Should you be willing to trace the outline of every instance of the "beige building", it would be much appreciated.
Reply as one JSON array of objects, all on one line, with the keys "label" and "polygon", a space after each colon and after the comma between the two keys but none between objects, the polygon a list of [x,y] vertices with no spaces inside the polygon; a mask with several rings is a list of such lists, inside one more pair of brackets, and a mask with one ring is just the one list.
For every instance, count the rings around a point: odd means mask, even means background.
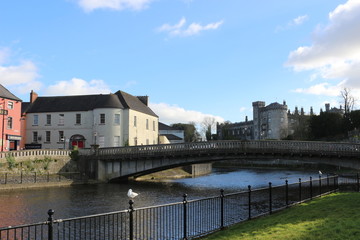
[{"label": "beige building", "polygon": [[36,93],[31,92],[31,102],[25,111],[26,115],[26,139],[27,147],[35,146],[48,149],[61,148],[69,149],[76,145],[80,148],[89,148],[93,145],[97,145],[100,147],[111,147],[158,144],[158,117],[148,106],[148,96],[136,97],[122,91],[119,91],[114,94],[85,95],[73,96],[38,97]]}]

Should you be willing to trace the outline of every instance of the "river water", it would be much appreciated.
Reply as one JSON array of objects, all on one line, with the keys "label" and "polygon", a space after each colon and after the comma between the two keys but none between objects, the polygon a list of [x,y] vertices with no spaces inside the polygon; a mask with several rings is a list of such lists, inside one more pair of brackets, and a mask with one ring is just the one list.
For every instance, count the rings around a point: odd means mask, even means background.
[{"label": "river water", "polygon": [[188,199],[195,199],[216,196],[220,194],[220,189],[225,189],[225,194],[239,191],[246,190],[249,184],[254,189],[256,188],[267,187],[269,182],[272,182],[273,186],[284,184],[286,179],[291,183],[298,182],[300,177],[304,181],[309,180],[310,175],[314,178],[318,178],[318,170],[303,170],[299,171],[291,170],[223,168],[214,168],[212,173],[206,176],[191,178],[171,180],[166,180],[159,182],[135,182],[107,184],[87,185],[77,185],[65,187],[59,187],[35,189],[17,190],[0,192],[0,227],[45,221],[47,218],[47,211],[51,209],[55,210],[54,219],[60,219],[114,211],[123,210],[128,208],[128,201],[127,192],[130,187],[140,195],[134,199],[136,208],[141,207],[158,205],[168,203],[181,202],[184,193],[188,194]]}]

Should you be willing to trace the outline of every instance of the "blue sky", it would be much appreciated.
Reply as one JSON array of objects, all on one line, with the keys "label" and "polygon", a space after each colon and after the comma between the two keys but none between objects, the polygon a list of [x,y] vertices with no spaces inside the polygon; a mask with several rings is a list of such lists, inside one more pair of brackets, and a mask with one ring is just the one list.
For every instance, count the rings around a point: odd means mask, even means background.
[{"label": "blue sky", "polygon": [[109,0],[1,0],[0,5],[0,82],[24,101],[29,101],[29,94],[32,89],[42,96],[108,93],[120,90],[136,95],[149,95],[152,109],[159,115],[161,121],[168,124],[179,122],[201,122],[204,117],[213,117],[218,121],[228,120],[232,122],[243,121],[247,115],[252,119],[252,102],[261,100],[267,103],[286,101],[290,110],[294,111],[295,106],[309,112],[311,105],[316,113],[327,102],[338,107],[341,101],[339,94],[344,87],[351,89],[353,95],[360,96],[360,0],[294,0],[290,1],[278,0]]}]

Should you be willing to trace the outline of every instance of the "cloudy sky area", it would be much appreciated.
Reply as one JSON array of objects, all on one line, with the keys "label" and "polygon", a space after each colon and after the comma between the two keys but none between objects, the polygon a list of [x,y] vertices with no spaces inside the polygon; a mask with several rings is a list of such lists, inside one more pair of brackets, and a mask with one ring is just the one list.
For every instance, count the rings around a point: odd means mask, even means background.
[{"label": "cloudy sky area", "polygon": [[232,122],[244,121],[246,115],[252,120],[252,101],[264,101],[268,104],[285,100],[291,112],[296,107],[303,107],[307,113],[312,105],[316,113],[328,102],[337,107],[341,104],[340,91],[348,87],[354,96],[360,96],[360,0],[296,0],[292,1],[274,0],[263,1],[223,0],[62,0],[38,0],[34,1],[6,0],[0,2],[0,83],[24,101],[29,101],[29,94],[32,89],[42,96],[109,93],[121,90],[134,95],[149,95],[152,109],[159,115],[161,121],[168,124],[180,122],[201,122],[204,117],[214,117],[218,121],[228,120]]}]

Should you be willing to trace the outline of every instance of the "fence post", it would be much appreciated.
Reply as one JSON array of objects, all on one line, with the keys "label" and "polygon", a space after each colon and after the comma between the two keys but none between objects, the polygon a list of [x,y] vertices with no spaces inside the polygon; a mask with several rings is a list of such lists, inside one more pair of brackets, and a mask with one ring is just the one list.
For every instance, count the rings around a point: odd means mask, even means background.
[{"label": "fence post", "polygon": [[302,194],[301,193],[302,189],[301,182],[301,178],[299,178],[299,202],[301,202],[302,198]]},{"label": "fence post", "polygon": [[327,191],[330,192],[330,188],[329,179],[329,174],[327,174]]},{"label": "fence post", "polygon": [[53,221],[54,210],[50,209],[48,211],[48,240],[53,240],[53,227],[54,219]]},{"label": "fence post", "polygon": [[132,240],[134,239],[133,232],[133,213],[134,211],[133,206],[134,202],[133,200],[129,200],[129,239]]},{"label": "fence post", "polygon": [[47,172],[47,182],[49,182],[49,172]]},{"label": "fence post", "polygon": [[319,175],[319,192],[320,192],[319,196],[321,197],[322,193],[321,184],[322,186],[321,179],[321,175]]},{"label": "fence post", "polygon": [[252,186],[248,185],[248,218],[250,221],[251,217],[251,187]]},{"label": "fence post", "polygon": [[313,195],[312,190],[312,178],[310,175],[310,199],[312,200]]},{"label": "fence post", "polygon": [[272,184],[273,183],[269,182],[269,211],[271,215],[272,213]]},{"label": "fence post", "polygon": [[224,191],[222,188],[220,191],[221,195],[220,193],[221,207],[221,229],[225,228],[224,227]]},{"label": "fence post", "polygon": [[9,173],[5,173],[5,184],[7,184],[7,174]]},{"label": "fence post", "polygon": [[34,173],[34,183],[36,183],[37,179],[37,175],[35,171]]},{"label": "fence post", "polygon": [[183,240],[187,240],[187,194],[184,194],[183,197]]},{"label": "fence post", "polygon": [[22,185],[23,179],[23,171],[21,169],[21,175],[20,182]]},{"label": "fence post", "polygon": [[285,190],[286,194],[285,192],[286,196],[285,195],[286,198],[286,206],[290,205],[289,204],[288,191],[288,180],[286,180],[285,183]]},{"label": "fence post", "polygon": [[357,192],[359,192],[360,190],[360,186],[359,177],[359,173],[357,173]]}]

